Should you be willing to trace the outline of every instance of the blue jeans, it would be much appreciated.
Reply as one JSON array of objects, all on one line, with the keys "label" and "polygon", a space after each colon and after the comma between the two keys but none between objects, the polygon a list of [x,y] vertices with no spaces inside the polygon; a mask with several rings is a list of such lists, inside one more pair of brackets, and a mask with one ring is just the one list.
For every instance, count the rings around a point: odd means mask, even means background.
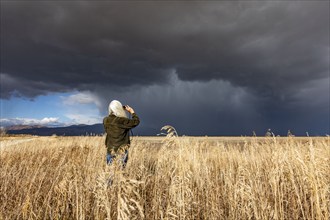
[{"label": "blue jeans", "polygon": [[[125,152],[120,159],[119,157],[118,159],[122,165],[124,169],[126,165],[128,160],[128,152],[126,149]],[[110,165],[118,155],[112,155],[109,153],[107,153],[106,162],[107,160],[107,165]]]}]

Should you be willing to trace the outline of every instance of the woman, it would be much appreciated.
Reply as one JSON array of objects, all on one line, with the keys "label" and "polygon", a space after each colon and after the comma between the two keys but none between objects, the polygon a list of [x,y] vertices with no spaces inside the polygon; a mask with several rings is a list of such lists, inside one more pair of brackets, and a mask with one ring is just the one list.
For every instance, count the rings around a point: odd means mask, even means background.
[{"label": "woman", "polygon": [[[140,122],[139,118],[132,108],[128,105],[124,106],[117,100],[113,100],[109,105],[109,115],[103,119],[103,123],[106,134],[106,138],[105,142],[107,149],[107,164],[111,164],[116,157],[122,162],[124,168],[126,164],[128,159],[128,150],[130,143],[129,130],[137,126]],[[129,112],[132,116],[132,120],[128,118],[125,111]]]}]

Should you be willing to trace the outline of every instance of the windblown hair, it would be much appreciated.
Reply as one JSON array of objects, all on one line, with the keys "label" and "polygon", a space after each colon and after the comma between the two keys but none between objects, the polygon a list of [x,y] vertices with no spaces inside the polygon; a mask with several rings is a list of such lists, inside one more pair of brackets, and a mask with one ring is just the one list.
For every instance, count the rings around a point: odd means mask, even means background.
[{"label": "windblown hair", "polygon": [[118,101],[116,100],[114,100],[110,102],[108,110],[109,110],[109,115],[113,114],[118,117],[121,117],[128,118],[126,113],[124,109],[123,108],[122,104]]}]

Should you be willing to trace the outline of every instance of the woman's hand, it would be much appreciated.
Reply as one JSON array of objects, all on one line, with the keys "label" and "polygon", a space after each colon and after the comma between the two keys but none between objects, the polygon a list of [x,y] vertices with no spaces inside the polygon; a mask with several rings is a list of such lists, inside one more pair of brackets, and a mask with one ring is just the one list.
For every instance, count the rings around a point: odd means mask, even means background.
[{"label": "woman's hand", "polygon": [[127,105],[125,106],[125,110],[132,114],[135,113],[134,109]]}]

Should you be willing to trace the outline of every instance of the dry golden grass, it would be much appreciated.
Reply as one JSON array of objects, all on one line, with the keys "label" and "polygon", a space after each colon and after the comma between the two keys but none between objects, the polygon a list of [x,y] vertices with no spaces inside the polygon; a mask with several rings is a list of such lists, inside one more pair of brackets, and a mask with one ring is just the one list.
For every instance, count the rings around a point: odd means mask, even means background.
[{"label": "dry golden grass", "polygon": [[159,138],[134,138],[130,152],[128,166],[123,170],[117,169],[116,165],[106,166],[105,161],[104,137],[43,137],[14,142],[7,139],[1,140],[0,153],[0,219],[330,219],[330,137],[318,138],[247,138],[205,138],[177,137]]}]

